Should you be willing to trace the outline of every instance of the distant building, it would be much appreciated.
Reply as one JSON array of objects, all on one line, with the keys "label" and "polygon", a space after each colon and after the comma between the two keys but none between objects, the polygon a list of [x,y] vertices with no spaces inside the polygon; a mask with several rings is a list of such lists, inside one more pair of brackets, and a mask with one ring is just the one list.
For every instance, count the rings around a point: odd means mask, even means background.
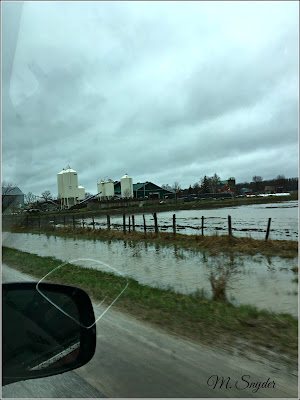
[{"label": "distant building", "polygon": [[[169,199],[175,198],[175,192],[164,189],[157,185],[151,182],[145,182],[141,183],[133,184],[133,197],[136,198],[162,199],[171,198]],[[121,184],[119,181],[115,181],[114,184],[114,191],[116,196],[121,197]]]},{"label": "distant building", "polygon": [[272,194],[276,193],[276,189],[275,186],[265,186],[264,193],[267,194]]},{"label": "distant building", "polygon": [[226,193],[235,193],[236,191],[236,184],[235,179],[234,177],[230,177],[228,180],[224,180],[219,182],[219,192]]},{"label": "distant building", "polygon": [[249,188],[241,188],[240,191],[240,195],[242,196],[251,195],[253,194],[253,190]]},{"label": "distant building", "polygon": [[17,187],[2,187],[2,210],[4,210],[8,208],[20,208],[18,209],[24,208],[24,193]]}]

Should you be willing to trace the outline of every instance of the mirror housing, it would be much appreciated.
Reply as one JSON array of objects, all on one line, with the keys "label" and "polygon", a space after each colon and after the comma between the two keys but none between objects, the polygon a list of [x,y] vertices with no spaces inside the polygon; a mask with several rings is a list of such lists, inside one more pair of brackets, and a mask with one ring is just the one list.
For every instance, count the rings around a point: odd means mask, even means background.
[{"label": "mirror housing", "polygon": [[[96,344],[96,331],[95,320],[92,303],[87,293],[81,289],[73,286],[49,283],[40,283],[39,287],[56,299],[56,304],[65,310],[70,309],[73,315],[77,314],[77,320],[82,324],[79,324],[61,311],[42,296],[36,289],[37,282],[22,282],[20,283],[6,283],[2,285],[2,384],[6,385],[13,382],[59,374],[81,367],[91,360],[95,352]],[[83,326],[93,326],[88,329]]]}]

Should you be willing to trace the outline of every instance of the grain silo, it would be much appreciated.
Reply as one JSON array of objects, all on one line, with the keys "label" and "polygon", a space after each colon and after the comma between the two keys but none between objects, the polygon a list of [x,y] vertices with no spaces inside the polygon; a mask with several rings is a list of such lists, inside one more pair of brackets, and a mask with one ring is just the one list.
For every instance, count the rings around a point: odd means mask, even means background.
[{"label": "grain silo", "polygon": [[58,189],[58,198],[61,199],[61,207],[66,207],[68,208],[72,206],[77,204],[79,201],[84,200],[85,196],[85,190],[83,186],[78,186],[78,176],[77,172],[68,165],[65,169],[64,169],[57,175]]},{"label": "grain silo", "polygon": [[83,186],[79,185],[78,188],[78,200],[81,201],[85,199],[85,188]]},{"label": "grain silo", "polygon": [[114,180],[113,182],[110,178],[106,181],[102,180],[97,182],[97,189],[98,193],[101,192],[98,196],[101,200],[110,200],[114,195]]},{"label": "grain silo", "polygon": [[99,199],[100,197],[100,200],[104,200],[105,198],[105,184],[104,180],[100,179],[102,180],[98,181],[97,186],[97,191],[98,193],[101,192],[98,196]]},{"label": "grain silo", "polygon": [[65,171],[64,168],[62,171],[58,173],[57,177],[58,191],[58,198],[62,198],[63,190],[63,175]]},{"label": "grain silo", "polygon": [[133,185],[132,178],[128,176],[127,172],[121,179],[121,197],[124,198],[132,198],[133,196]]},{"label": "grain silo", "polygon": [[114,181],[110,179],[107,179],[109,180],[105,182],[105,195],[108,201],[109,200],[113,197],[114,197]]}]

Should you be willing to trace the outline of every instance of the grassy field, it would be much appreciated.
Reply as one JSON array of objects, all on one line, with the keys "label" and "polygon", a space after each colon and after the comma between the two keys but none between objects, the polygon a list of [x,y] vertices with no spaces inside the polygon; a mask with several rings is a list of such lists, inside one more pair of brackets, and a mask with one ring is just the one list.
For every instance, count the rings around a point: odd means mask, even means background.
[{"label": "grassy field", "polygon": [[[114,306],[121,311],[129,313],[142,320],[147,321],[169,332],[201,343],[208,344],[225,348],[240,347],[240,339],[245,340],[244,351],[250,349],[261,352],[265,349],[287,356],[291,362],[295,362],[297,355],[297,344],[298,320],[290,315],[286,314],[278,314],[256,309],[255,307],[246,305],[235,307],[228,302],[212,301],[199,294],[195,295],[185,295],[176,293],[170,290],[163,290],[141,285],[137,281],[90,269],[81,268],[70,264],[57,271],[55,275],[51,274],[52,281],[71,284],[81,287],[86,290],[94,300],[102,300],[106,295],[108,303],[113,300],[123,287],[129,282],[129,286],[119,299]],[[8,265],[22,272],[41,278],[63,262],[51,257],[43,257],[9,248],[3,247],[3,263]]]}]

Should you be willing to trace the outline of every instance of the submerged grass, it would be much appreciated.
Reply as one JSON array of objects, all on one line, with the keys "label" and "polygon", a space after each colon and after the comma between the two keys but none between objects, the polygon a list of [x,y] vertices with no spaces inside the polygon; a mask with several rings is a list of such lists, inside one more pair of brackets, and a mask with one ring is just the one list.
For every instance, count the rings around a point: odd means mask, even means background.
[{"label": "submerged grass", "polygon": [[278,256],[284,258],[294,258],[298,256],[298,241],[280,240],[260,240],[247,237],[238,237],[226,235],[219,235],[209,236],[176,234],[165,232],[160,232],[157,234],[153,232],[147,232],[147,233],[135,231],[123,233],[123,231],[100,229],[94,229],[89,227],[83,228],[62,227],[28,228],[20,226],[13,229],[14,232],[45,233],[65,237],[69,237],[81,239],[118,240],[130,240],[133,242],[157,243],[164,246],[177,246],[187,250],[194,250],[205,251],[213,255],[215,255],[221,252],[226,253],[242,253],[250,255],[255,255],[259,253],[266,256]]},{"label": "submerged grass", "polygon": [[[240,339],[245,339],[254,350],[261,346],[297,359],[297,336],[298,320],[290,315],[286,314],[278,314],[257,309],[252,306],[245,305],[236,307],[227,302],[220,302],[207,299],[200,293],[193,295],[187,295],[176,293],[171,290],[165,290],[142,285],[133,279],[128,279],[129,286],[116,303],[114,307],[160,327],[174,334],[191,339],[195,341],[225,347],[234,347]],[[127,282],[126,278],[92,269],[87,269],[69,264],[50,277],[56,282],[72,284],[83,288],[91,295],[94,300],[101,300],[107,295],[107,302],[112,301]],[[3,247],[3,262],[8,265],[24,273],[40,278],[64,262],[52,257],[42,257],[14,249]]]}]

